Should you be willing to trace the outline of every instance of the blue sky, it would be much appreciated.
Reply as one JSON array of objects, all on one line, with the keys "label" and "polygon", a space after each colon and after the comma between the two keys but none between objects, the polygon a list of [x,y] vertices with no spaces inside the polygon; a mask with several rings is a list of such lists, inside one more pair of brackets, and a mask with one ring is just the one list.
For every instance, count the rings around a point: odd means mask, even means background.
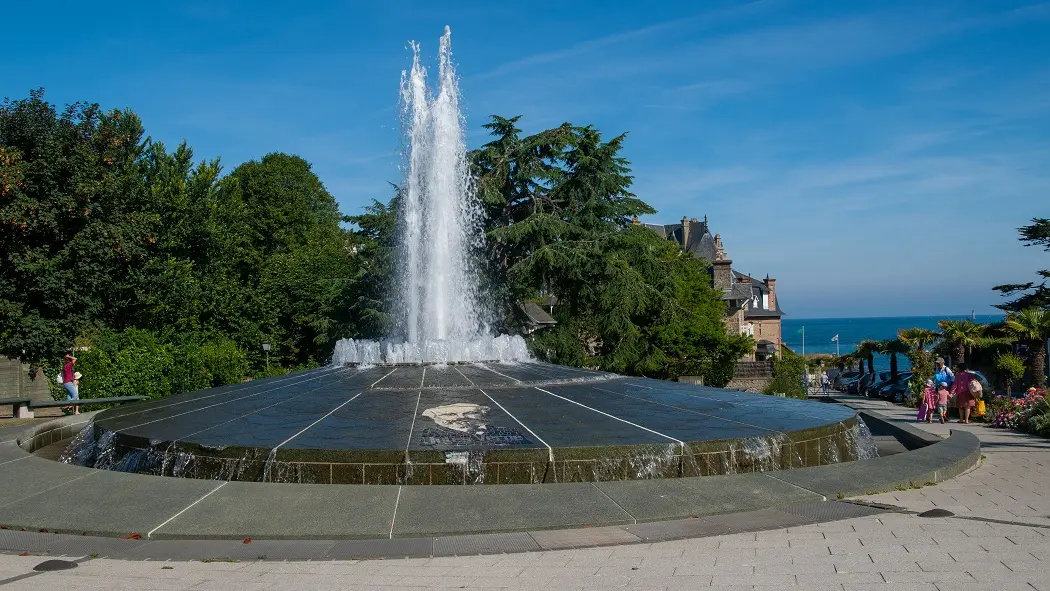
[{"label": "blue sky", "polygon": [[1050,216],[1050,4],[1007,0],[990,2],[598,2],[312,2],[259,2],[81,3],[19,2],[5,8],[5,60],[0,95],[19,99],[41,85],[59,105],[81,99],[138,111],[152,137],[173,145],[185,137],[201,159],[221,156],[227,168],[272,151],[294,152],[309,160],[347,214],[390,194],[387,181],[398,181],[398,87],[400,71],[411,63],[406,41],[419,40],[429,63],[434,64],[438,36],[450,24],[472,148],[486,140],[480,126],[490,114],[521,115],[529,133],[567,121],[595,125],[609,135],[629,131],[624,155],[634,164],[635,192],[660,211],[647,221],[666,222],[707,215],[738,269],[776,277],[782,306],[793,318],[987,312],[999,299],[989,286],[1028,279],[1047,265],[1045,252],[1019,246],[1015,228],[1035,216]]}]

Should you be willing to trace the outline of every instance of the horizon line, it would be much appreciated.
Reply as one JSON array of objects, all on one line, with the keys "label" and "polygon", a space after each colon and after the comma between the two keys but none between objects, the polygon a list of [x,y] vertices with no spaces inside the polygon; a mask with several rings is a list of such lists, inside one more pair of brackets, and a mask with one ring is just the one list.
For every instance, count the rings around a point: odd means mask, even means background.
[{"label": "horizon line", "polygon": [[[792,318],[785,316],[782,321],[832,320],[854,320],[877,319],[908,318],[970,318],[972,315],[962,314],[928,314],[924,315],[907,315],[885,316],[853,316],[849,317],[845,316],[814,317],[802,318]],[[989,316],[1006,316],[1005,312],[996,313],[977,314],[978,317]]]}]

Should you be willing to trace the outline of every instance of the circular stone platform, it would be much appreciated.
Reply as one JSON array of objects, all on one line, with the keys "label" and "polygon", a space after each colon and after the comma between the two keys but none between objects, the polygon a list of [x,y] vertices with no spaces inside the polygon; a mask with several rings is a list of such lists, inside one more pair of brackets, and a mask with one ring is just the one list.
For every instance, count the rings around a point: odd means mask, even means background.
[{"label": "circular stone platform", "polygon": [[389,366],[324,368],[108,409],[74,440],[74,464],[130,472],[220,480],[349,484],[490,484],[600,481],[725,474],[814,466],[857,459],[860,424],[854,410],[844,407],[530,362],[424,366]]}]

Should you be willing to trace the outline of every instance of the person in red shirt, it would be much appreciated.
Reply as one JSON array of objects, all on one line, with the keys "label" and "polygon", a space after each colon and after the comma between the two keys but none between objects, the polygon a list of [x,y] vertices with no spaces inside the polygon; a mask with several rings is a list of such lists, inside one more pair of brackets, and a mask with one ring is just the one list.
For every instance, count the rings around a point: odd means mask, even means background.
[{"label": "person in red shirt", "polygon": [[[74,368],[77,358],[70,354],[66,354],[63,367],[63,386],[66,391],[67,400],[79,400],[78,390],[78,386]],[[74,414],[79,414],[79,407],[75,405],[72,409]]]}]

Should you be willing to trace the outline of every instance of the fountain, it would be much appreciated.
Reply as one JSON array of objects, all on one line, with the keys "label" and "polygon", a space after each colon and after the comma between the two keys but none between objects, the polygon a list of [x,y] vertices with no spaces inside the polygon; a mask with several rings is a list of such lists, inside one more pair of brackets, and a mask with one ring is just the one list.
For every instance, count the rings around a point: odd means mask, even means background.
[{"label": "fountain", "polygon": [[102,411],[74,441],[63,461],[99,468],[179,477],[276,482],[360,484],[479,484],[544,483],[682,477],[776,470],[853,460],[872,454],[855,411],[842,407],[552,365],[531,360],[521,336],[492,334],[474,263],[481,244],[480,210],[468,171],[457,83],[447,27],[441,40],[436,91],[429,91],[418,45],[413,44],[412,68],[403,74],[401,88],[406,144],[402,193],[395,335],[381,341],[339,340],[329,367],[221,387]]},{"label": "fountain", "polygon": [[413,59],[410,71],[402,72],[401,91],[402,117],[406,143],[403,167],[405,173],[399,210],[399,249],[395,314],[398,336],[382,342],[343,340],[336,345],[332,364],[431,363],[527,360],[527,347],[521,336],[491,336],[489,329],[490,312],[481,300],[474,262],[483,241],[480,208],[468,167],[463,120],[460,112],[458,83],[451,55],[451,32],[447,26],[440,41],[437,89],[432,94],[427,87],[427,73],[420,61],[420,45],[412,43]]}]

